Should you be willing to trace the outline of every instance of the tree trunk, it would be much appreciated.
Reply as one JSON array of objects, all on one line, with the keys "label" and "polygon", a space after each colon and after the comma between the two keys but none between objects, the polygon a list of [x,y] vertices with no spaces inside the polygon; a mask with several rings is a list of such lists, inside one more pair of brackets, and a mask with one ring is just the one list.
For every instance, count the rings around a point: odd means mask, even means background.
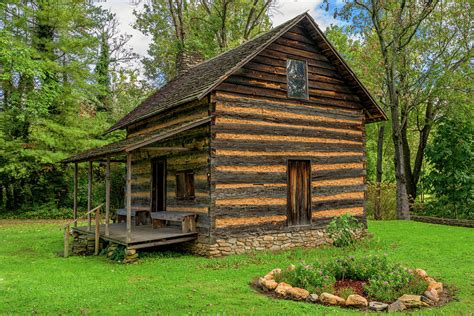
[{"label": "tree trunk", "polygon": [[376,187],[375,208],[375,212],[374,216],[376,220],[382,220],[381,207],[381,184],[383,172],[382,166],[383,150],[384,131],[385,125],[382,123],[379,127],[378,131],[377,150],[377,154],[376,177]]},{"label": "tree trunk", "polygon": [[399,104],[398,93],[396,87],[395,71],[394,66],[395,62],[393,60],[388,67],[387,81],[390,105],[392,129],[392,137],[394,145],[394,159],[396,183],[397,219],[410,220],[410,214],[408,196],[406,188],[405,168],[401,130],[399,114]]},{"label": "tree trunk", "polygon": [[405,126],[403,127],[402,132],[403,138],[402,136],[403,145],[405,152],[404,158],[405,162],[406,175],[407,187],[407,193],[408,193],[410,202],[414,202],[417,196],[417,187],[420,176],[424,155],[425,149],[427,144],[433,121],[435,112],[433,103],[429,100],[426,108],[423,126],[419,131],[419,137],[417,149],[415,158],[412,170],[411,165],[411,156],[408,151],[407,155],[407,148],[409,151],[409,145],[407,137],[407,127]]}]

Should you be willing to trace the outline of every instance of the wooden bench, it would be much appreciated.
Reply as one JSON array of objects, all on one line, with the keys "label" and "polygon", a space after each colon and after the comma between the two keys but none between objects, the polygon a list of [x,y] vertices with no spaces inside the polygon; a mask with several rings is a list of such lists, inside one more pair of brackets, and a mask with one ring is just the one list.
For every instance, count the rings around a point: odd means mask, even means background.
[{"label": "wooden bench", "polygon": [[196,232],[196,222],[197,214],[190,212],[168,212],[164,211],[162,212],[154,212],[150,213],[152,218],[153,228],[165,227],[167,221],[177,222],[181,223],[182,232],[185,233],[192,232]]},{"label": "wooden bench", "polygon": [[[147,220],[148,214],[151,212],[147,211],[139,211],[131,210],[132,224],[134,221],[136,226],[137,226],[141,224],[143,225],[147,224]],[[127,213],[126,209],[117,209],[117,223],[127,222],[126,221],[126,217]]]}]

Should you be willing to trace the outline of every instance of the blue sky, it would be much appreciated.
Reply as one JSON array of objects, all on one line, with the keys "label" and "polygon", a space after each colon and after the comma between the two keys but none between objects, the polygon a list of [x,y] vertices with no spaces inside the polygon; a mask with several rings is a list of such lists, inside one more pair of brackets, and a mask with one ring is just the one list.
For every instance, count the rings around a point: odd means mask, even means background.
[{"label": "blue sky", "polygon": [[[151,39],[132,27],[135,20],[133,13],[133,9],[140,10],[145,0],[140,1],[134,0],[108,0],[98,3],[104,8],[109,9],[116,14],[119,21],[121,31],[133,35],[129,42],[129,46],[137,53],[144,57]],[[279,0],[276,8],[272,13],[272,21],[274,26],[278,25],[286,21],[303,12],[308,11],[323,30],[331,24],[338,24],[341,22],[334,19],[331,13],[324,10],[321,6],[322,0]],[[340,6],[343,0],[331,1],[331,5],[335,5]],[[132,4],[139,2],[137,5]]]}]

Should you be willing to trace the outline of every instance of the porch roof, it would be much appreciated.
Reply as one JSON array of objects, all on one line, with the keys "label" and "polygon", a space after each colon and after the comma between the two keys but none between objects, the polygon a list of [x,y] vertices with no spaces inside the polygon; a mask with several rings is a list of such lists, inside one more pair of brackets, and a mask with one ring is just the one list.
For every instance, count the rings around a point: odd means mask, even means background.
[{"label": "porch roof", "polygon": [[206,117],[188,122],[177,126],[172,126],[168,128],[161,129],[157,132],[149,133],[125,139],[99,147],[90,149],[69,157],[61,161],[63,163],[79,162],[93,160],[118,155],[122,153],[126,153],[160,140],[166,139],[179,133],[210,122],[212,117]]}]

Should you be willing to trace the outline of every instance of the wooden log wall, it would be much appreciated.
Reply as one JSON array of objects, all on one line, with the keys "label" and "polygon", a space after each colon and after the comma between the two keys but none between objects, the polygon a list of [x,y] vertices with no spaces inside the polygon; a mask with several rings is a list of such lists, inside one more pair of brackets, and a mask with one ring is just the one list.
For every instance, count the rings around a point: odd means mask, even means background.
[{"label": "wooden log wall", "polygon": [[[209,211],[210,199],[208,173],[210,172],[209,151],[209,145],[210,125],[205,125],[182,132],[175,136],[149,145],[144,148],[133,152],[132,169],[132,210],[151,210],[152,166],[152,159],[166,159],[166,211],[186,211],[199,213],[197,224],[198,231],[207,233],[209,226]],[[209,104],[208,100],[198,102],[190,103],[141,122],[129,128],[128,137],[149,133],[166,127],[177,126],[190,121],[209,116]],[[176,198],[176,171],[194,170],[195,199],[189,200],[180,200]]]},{"label": "wooden log wall", "polygon": [[[363,219],[365,215],[364,203],[366,193],[364,138],[364,118],[359,99],[302,27],[296,26],[273,43],[236,73],[219,85],[212,97],[215,117],[211,130],[211,189],[211,226],[216,234],[234,231],[255,231],[260,229],[283,228],[286,222],[287,206],[287,159],[311,159],[312,207],[312,226],[325,225],[331,217],[348,213]],[[308,65],[308,100],[287,98],[286,59],[305,60]]]}]

